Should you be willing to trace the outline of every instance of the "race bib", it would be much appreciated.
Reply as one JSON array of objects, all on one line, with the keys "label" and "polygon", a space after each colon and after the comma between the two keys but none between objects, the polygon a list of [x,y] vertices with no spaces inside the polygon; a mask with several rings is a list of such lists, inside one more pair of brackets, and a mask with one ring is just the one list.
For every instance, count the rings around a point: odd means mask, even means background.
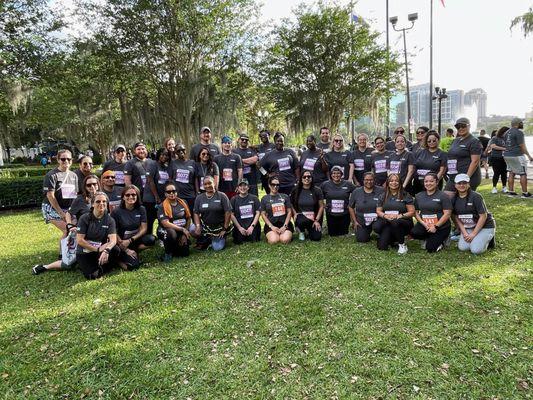
[{"label": "race bib", "polygon": [[124,177],[124,172],[122,171],[115,171],[115,184],[118,185],[124,185],[125,182]]},{"label": "race bib", "polygon": [[390,161],[390,173],[392,173],[399,174],[400,172],[401,165],[401,161]]},{"label": "race bib", "polygon": [[387,165],[387,160],[376,160],[375,163],[375,173],[383,173],[387,172],[386,163]]},{"label": "race bib", "polygon": [[134,236],[134,235],[138,233],[138,228],[137,230],[129,231],[125,231],[124,235],[124,239],[129,239]]},{"label": "race bib", "polygon": [[377,218],[377,213],[364,213],[363,216],[364,216],[365,224],[367,226],[372,224]]},{"label": "race bib", "polygon": [[172,222],[172,223],[180,227],[182,227],[186,225],[186,219],[177,219]]},{"label": "race bib", "polygon": [[394,210],[390,210],[388,211],[384,211],[384,214],[387,215],[395,215],[395,216],[399,215],[399,211]]},{"label": "race bib", "polygon": [[476,226],[476,222],[474,219],[474,215],[472,214],[460,214],[462,215],[458,215],[459,220],[462,222],[465,228],[473,228]]},{"label": "race bib", "polygon": [[421,215],[423,222],[428,225],[435,225],[438,221],[438,216],[435,214],[429,214],[425,215]]},{"label": "race bib", "polygon": [[272,206],[272,213],[273,217],[278,217],[282,216],[286,214],[285,205],[284,203],[273,203]]},{"label": "race bib", "polygon": [[248,205],[239,206],[239,208],[241,219],[248,219],[253,217],[253,206],[250,204]]},{"label": "race bib", "polygon": [[146,184],[146,179],[147,179],[145,174],[141,175],[141,177],[142,187],[144,188]]},{"label": "race bib", "polygon": [[355,159],[354,161],[355,171],[364,171],[364,165],[365,167],[364,159]]},{"label": "race bib", "polygon": [[304,163],[303,168],[306,170],[313,171],[314,169],[314,167],[317,161],[317,158],[307,158]]},{"label": "race bib", "polygon": [[278,159],[278,165],[279,171],[283,171],[288,170],[291,168],[290,163],[290,161],[288,157],[283,157],[285,158]]},{"label": "race bib", "polygon": [[424,179],[424,178],[430,171],[431,170],[425,169],[418,169],[417,172],[419,179]]},{"label": "race bib", "polygon": [[447,162],[448,173],[453,175],[458,173],[457,168],[457,160],[455,159],[448,159]]},{"label": "race bib", "polygon": [[74,184],[62,184],[61,189],[61,194],[63,199],[72,199],[76,198],[77,195]]},{"label": "race bib", "polygon": [[[96,248],[99,248],[102,244],[101,242],[97,242],[88,240],[86,240],[88,244]],[[89,253],[92,251],[85,248],[83,248],[83,252],[85,253]]]},{"label": "race bib", "polygon": [[178,169],[176,171],[176,181],[182,183],[189,183],[189,178],[190,170]]},{"label": "race bib", "polygon": [[251,172],[251,166],[244,166],[243,169],[243,173],[244,175],[252,173]]},{"label": "race bib", "polygon": [[120,206],[121,200],[118,200],[114,201],[110,201],[108,205],[109,211],[110,213],[115,209]]},{"label": "race bib", "polygon": [[232,181],[233,179],[233,170],[230,168],[224,168],[222,172],[223,172],[223,180],[226,181]]},{"label": "race bib", "polygon": [[331,200],[331,212],[334,213],[343,213],[344,211],[344,200]]},{"label": "race bib", "polygon": [[306,211],[302,212],[303,215],[310,220],[314,221],[315,217],[315,213],[312,211]]},{"label": "race bib", "polygon": [[164,171],[159,171],[159,175],[158,184],[163,184],[169,180],[169,176],[168,172]]}]

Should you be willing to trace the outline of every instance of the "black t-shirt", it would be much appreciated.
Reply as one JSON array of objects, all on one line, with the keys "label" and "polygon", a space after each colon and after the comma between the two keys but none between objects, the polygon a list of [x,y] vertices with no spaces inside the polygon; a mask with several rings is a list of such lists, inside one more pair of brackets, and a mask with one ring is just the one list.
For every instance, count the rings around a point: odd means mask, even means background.
[{"label": "black t-shirt", "polygon": [[265,144],[261,143],[257,148],[257,152],[259,160],[259,161],[268,153],[275,149],[275,145],[273,143],[269,143]]},{"label": "black t-shirt", "polygon": [[90,175],[92,173],[90,173],[86,175],[79,169],[77,169],[73,171],[76,175],[78,179],[78,194],[81,194],[81,189],[82,191],[83,184],[85,177]]},{"label": "black t-shirt", "polygon": [[373,149],[367,147],[363,152],[356,148],[352,153],[352,157],[354,164],[354,176],[359,185],[363,185],[363,177],[365,172],[371,171],[372,167],[372,162],[371,164],[372,157],[372,153]]},{"label": "black t-shirt", "polygon": [[446,167],[447,157],[446,153],[440,149],[438,149],[434,152],[432,152],[427,149],[422,149],[416,153],[414,164],[415,164],[416,173],[415,175],[418,179],[423,180],[425,176],[429,173],[438,173],[441,167]]},{"label": "black t-shirt", "polygon": [[[396,151],[396,147],[394,139],[390,141],[387,141],[385,145],[385,150],[390,152],[394,152]],[[408,140],[406,140],[406,144],[405,148],[410,151],[413,147],[413,143]]]},{"label": "black t-shirt", "polygon": [[298,163],[298,158],[292,149],[285,149],[281,151],[274,149],[265,155],[261,161],[260,165],[269,173],[273,173],[278,174],[280,186],[285,187],[294,185],[296,182],[296,177],[295,173]]},{"label": "black t-shirt", "polygon": [[76,218],[78,222],[80,218],[83,214],[90,212],[91,205],[88,203],[83,195],[78,195],[73,201],[71,205],[68,210],[69,213]]},{"label": "black t-shirt", "polygon": [[[302,188],[298,198],[295,202],[291,202],[296,212],[301,213],[309,219],[314,220],[318,211],[319,207],[319,202],[325,199],[321,189],[317,187],[313,187],[309,189]],[[291,195],[293,199],[296,194],[296,187]]]},{"label": "black t-shirt", "polygon": [[157,170],[155,170],[154,182],[159,196],[162,201],[165,197],[165,188],[164,190],[165,183],[169,181],[171,176],[170,167],[167,165],[163,165],[157,162]]},{"label": "black t-shirt", "polygon": [[372,153],[371,162],[373,172],[375,176],[375,180],[377,184],[383,184],[386,180],[389,167],[389,160],[392,153],[388,151],[382,152],[384,153],[374,152]]},{"label": "black t-shirt", "polygon": [[48,191],[53,191],[56,199],[60,207],[64,210],[68,209],[73,201],[77,196],[79,185],[82,185],[78,181],[77,175],[71,171],[63,172],[56,168],[46,173],[43,184],[43,192],[45,196],[43,200],[44,204],[50,204],[46,195]]},{"label": "black t-shirt", "polygon": [[[146,159],[144,163],[144,167],[146,172],[146,177],[151,177],[154,181],[155,186],[157,191],[157,184],[156,177],[158,170],[159,163],[154,160],[150,159]],[[156,199],[151,189],[149,184],[145,184],[143,194],[143,203],[156,203]]]},{"label": "black t-shirt", "polygon": [[487,214],[487,219],[482,229],[495,228],[495,225],[493,217],[488,211],[483,198],[480,194],[474,191],[470,190],[468,194],[464,199],[456,195],[452,201],[453,207],[453,213],[456,215],[466,228],[475,228],[476,225],[479,219],[479,214]]},{"label": "black t-shirt", "polygon": [[485,151],[489,143],[490,139],[486,136],[479,136],[478,139],[482,145],[483,151]]},{"label": "black t-shirt", "polygon": [[320,141],[317,144],[316,142],[316,147],[323,150],[325,154],[326,153],[329,153],[331,150],[331,142],[324,143]]},{"label": "black t-shirt", "polygon": [[116,225],[117,233],[120,238],[125,240],[130,238],[137,234],[140,228],[141,223],[146,223],[147,219],[146,210],[144,206],[140,206],[139,208],[135,208],[131,210],[124,208],[119,207],[114,210],[111,215],[115,221]]},{"label": "black t-shirt", "polygon": [[[481,155],[482,151],[482,146],[478,139],[470,134],[464,138],[460,137],[455,138],[452,143],[447,154],[447,163],[448,171],[447,175],[452,179],[456,175],[460,173],[467,173],[471,160],[471,155]],[[477,170],[479,173],[480,168],[478,163]]]},{"label": "black t-shirt", "polygon": [[266,194],[261,200],[261,210],[265,212],[270,222],[275,225],[282,224],[284,223],[287,216],[287,212],[291,207],[290,197],[283,193],[279,193],[275,195],[270,194]]},{"label": "black t-shirt", "polygon": [[384,192],[384,188],[375,185],[371,193],[367,193],[364,189],[364,187],[358,187],[350,194],[349,205],[352,209],[355,209],[357,221],[361,225],[369,225],[377,219],[376,208],[379,200],[379,196]]},{"label": "black t-shirt", "polygon": [[[160,223],[165,220],[167,220],[172,223],[180,227],[185,227],[187,224],[187,214],[191,215],[185,203],[181,203],[178,201],[175,205],[171,205],[172,215],[171,217],[167,216],[164,211],[164,206],[161,202],[157,207],[157,218]],[[162,227],[161,223],[159,227]]]},{"label": "black t-shirt", "polygon": [[313,152],[311,150],[307,150],[302,153],[299,163],[300,169],[302,173],[307,170],[307,171],[311,171],[313,178],[313,184],[316,186],[320,186],[320,184],[328,179],[326,173],[322,169],[322,163],[320,160],[321,150],[318,149]]},{"label": "black t-shirt", "polygon": [[408,150],[404,150],[400,155],[395,152],[390,154],[389,161],[389,173],[393,173],[400,174],[400,177],[403,183],[404,182],[408,172],[408,166],[413,165],[414,163],[414,158],[413,153],[409,152]]},{"label": "black t-shirt", "polygon": [[[442,217],[444,210],[452,210],[453,208],[450,198],[444,192],[437,190],[432,195],[428,195],[426,191],[423,191],[415,195],[415,209],[419,211],[421,216],[424,221],[428,221],[434,224]],[[444,227],[450,226],[449,218]]]},{"label": "black t-shirt", "polygon": [[111,212],[116,208],[120,206],[121,200],[121,195],[123,190],[124,190],[123,186],[116,186],[116,184],[111,192],[105,190],[101,190],[108,196],[109,201],[108,206],[110,212]]},{"label": "black t-shirt", "polygon": [[237,186],[238,180],[238,169],[242,169],[242,160],[239,155],[234,153],[230,153],[229,155],[220,154],[216,156],[214,161],[218,166],[220,173],[219,186],[219,190],[225,192],[235,192]]},{"label": "black t-shirt", "polygon": [[124,178],[125,162],[123,163],[119,163],[114,159],[113,159],[106,161],[103,165],[102,169],[102,173],[108,170],[115,171],[115,185],[122,186],[124,186]]},{"label": "black t-shirt", "polygon": [[198,160],[198,156],[200,153],[202,149],[207,148],[210,152],[213,158],[213,160],[216,155],[220,154],[220,150],[218,146],[215,144],[211,143],[207,145],[204,145],[200,143],[199,143],[192,146],[190,151],[189,158],[192,160],[196,161]]},{"label": "black t-shirt", "polygon": [[219,176],[219,170],[218,165],[214,162],[209,166],[205,165],[200,162],[195,162],[195,174],[199,184],[200,191],[204,192],[204,185],[203,180],[205,176],[213,176],[211,177]]},{"label": "black t-shirt", "polygon": [[[107,243],[109,234],[116,234],[116,225],[114,219],[106,212],[102,218],[98,219],[91,213],[83,214],[77,224],[77,232],[86,236],[83,238],[95,247],[99,247],[103,244]],[[78,254],[89,252],[89,251],[78,245],[76,252]]]},{"label": "black t-shirt", "polygon": [[[257,168],[256,163],[250,165],[246,165],[243,161],[242,165],[243,171],[243,178],[247,178],[249,185],[257,185]],[[247,159],[256,156],[257,152],[252,148],[248,147],[244,149],[239,147],[240,148],[233,149],[233,153],[238,154],[241,158],[241,160]]]},{"label": "black t-shirt", "polygon": [[196,197],[194,205],[194,213],[199,214],[204,224],[212,228],[223,226],[225,217],[225,212],[232,211],[230,202],[227,196],[223,192],[217,191],[210,199],[205,192]]},{"label": "black t-shirt", "polygon": [[233,210],[233,214],[239,223],[244,229],[248,229],[253,221],[257,211],[261,211],[261,204],[257,196],[251,194],[247,194],[244,198],[239,195],[233,197],[230,202]]},{"label": "black t-shirt", "polygon": [[347,208],[350,195],[355,188],[353,183],[346,180],[342,180],[337,184],[330,180],[329,180],[320,185],[326,202],[326,213],[338,216],[346,215],[348,212]]},{"label": "black t-shirt", "polygon": [[353,164],[353,156],[351,152],[347,150],[340,152],[335,151],[331,151],[325,154],[325,158],[328,164],[329,172],[335,166],[341,167],[343,172],[342,179],[348,179],[349,177],[350,164]]},{"label": "black t-shirt", "polygon": [[404,193],[402,200],[396,196],[389,196],[385,201],[385,193],[383,193],[379,196],[378,207],[382,207],[384,214],[402,214],[407,213],[407,205],[412,205],[414,202],[413,198],[408,193]]},{"label": "black t-shirt", "polygon": [[[489,145],[497,145],[497,146],[505,148],[506,144],[505,143],[505,139],[500,137],[495,136],[493,137],[492,137],[489,143]],[[493,158],[503,158],[503,150],[498,150],[493,148],[490,153],[490,157]]]},{"label": "black t-shirt", "polygon": [[143,194],[143,190],[146,185],[146,172],[145,165],[149,162],[148,159],[141,160],[136,157],[134,157],[126,163],[124,167],[124,174],[131,177],[131,183],[139,188],[141,194]]},{"label": "black t-shirt", "polygon": [[422,150],[424,148],[421,146],[421,142],[417,142],[415,143],[414,143],[410,151],[416,156],[416,153]]},{"label": "black t-shirt", "polygon": [[192,160],[182,160],[176,159],[171,162],[169,167],[171,179],[173,180],[178,190],[179,197],[186,199],[194,198],[196,195],[194,182],[196,178],[196,173],[195,162]]}]

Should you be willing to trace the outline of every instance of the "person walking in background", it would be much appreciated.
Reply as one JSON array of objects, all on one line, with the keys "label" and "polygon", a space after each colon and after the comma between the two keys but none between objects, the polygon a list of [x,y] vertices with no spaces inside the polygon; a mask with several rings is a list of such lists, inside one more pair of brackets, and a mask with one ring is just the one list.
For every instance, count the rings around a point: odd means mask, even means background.
[{"label": "person walking in background", "polygon": [[523,121],[519,118],[514,118],[511,122],[511,129],[508,130],[506,134],[506,147],[503,154],[507,167],[509,173],[508,180],[509,189],[508,194],[510,196],[518,196],[514,189],[514,180],[516,175],[519,175],[522,192],[522,198],[531,198],[532,194],[528,192],[527,185],[527,172],[528,158],[531,163],[533,159],[529,153],[525,143],[523,128]]},{"label": "person walking in background", "polygon": [[486,133],[485,129],[481,129],[480,132],[478,139],[480,142],[482,146],[483,150],[481,157],[481,166],[485,171],[485,179],[489,179],[488,166],[489,168],[488,161],[488,154],[487,152],[490,139],[486,134]]},{"label": "person walking in background", "polygon": [[498,193],[497,186],[499,180],[501,179],[503,193],[507,193],[507,165],[503,156],[503,152],[505,151],[505,135],[509,128],[505,126],[500,128],[490,140],[488,146],[489,155],[488,160],[489,165],[493,168],[493,176],[492,181],[493,187],[491,193],[495,194]]}]

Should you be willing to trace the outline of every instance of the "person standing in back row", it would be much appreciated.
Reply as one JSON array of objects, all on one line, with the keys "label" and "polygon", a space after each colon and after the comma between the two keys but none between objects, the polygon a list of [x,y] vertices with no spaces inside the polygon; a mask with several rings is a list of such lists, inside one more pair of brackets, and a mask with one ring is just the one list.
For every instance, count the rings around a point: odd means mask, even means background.
[{"label": "person standing in back row", "polygon": [[489,157],[488,161],[493,170],[493,176],[492,180],[493,186],[491,193],[495,194],[498,193],[497,186],[498,181],[501,179],[502,187],[502,193],[507,193],[507,165],[503,156],[503,152],[505,151],[505,135],[509,128],[505,126],[499,129],[491,139],[488,146],[489,152]]},{"label": "person standing in back row", "polygon": [[278,132],[274,138],[275,142],[276,148],[267,154],[260,162],[261,167],[266,170],[270,177],[274,176],[278,176],[279,180],[279,192],[289,196],[293,189],[300,175],[300,171],[298,167],[298,158],[292,149],[288,149],[284,147],[285,137],[283,134]]},{"label": "person standing in back row", "polygon": [[299,163],[301,174],[307,171],[311,172],[313,185],[318,187],[328,179],[327,172],[328,174],[328,166],[324,156],[325,155],[324,151],[316,147],[316,140],[313,135],[309,135],[306,140],[307,149],[302,154]]},{"label": "person standing in back row", "polygon": [[241,157],[237,154],[232,152],[232,139],[228,136],[223,136],[221,141],[222,149],[222,153],[215,156],[214,161],[218,166],[220,176],[218,189],[225,194],[230,199],[235,196],[238,182],[242,179],[243,173],[243,167]]},{"label": "person standing in back row", "polygon": [[124,179],[124,169],[126,161],[126,149],[124,145],[120,144],[114,148],[113,158],[105,162],[102,168],[102,173],[110,170],[115,172],[115,185],[118,187],[123,188],[125,184]]},{"label": "person standing in back row", "polygon": [[178,196],[187,203],[189,210],[193,210],[194,206],[194,201],[196,197],[196,192],[195,183],[197,178],[196,175],[195,161],[186,159],[186,148],[182,143],[176,146],[175,150],[177,158],[171,161],[169,166],[170,174],[170,178],[175,184],[175,186],[178,191]]},{"label": "person standing in back row", "polygon": [[331,149],[330,134],[329,128],[324,126],[319,130],[320,141],[321,142],[317,143],[316,147],[323,150],[325,154],[332,150]]},{"label": "person standing in back row", "polygon": [[247,134],[241,134],[239,137],[239,142],[237,148],[233,149],[233,153],[234,153],[240,156],[242,161],[243,167],[243,177],[248,183],[249,193],[258,196],[258,189],[257,185],[258,175],[257,177],[258,172],[257,167],[258,155],[255,149],[249,146],[249,138]]},{"label": "person standing in back row", "polygon": [[202,149],[207,148],[211,154],[212,158],[221,153],[219,147],[215,144],[211,143],[212,137],[211,129],[208,126],[201,128],[199,135],[200,142],[192,146],[190,152],[189,159],[193,160],[197,160],[200,153]]},{"label": "person standing in back row", "polygon": [[262,168],[260,168],[259,164],[264,156],[274,149],[275,149],[275,145],[269,141],[270,136],[270,132],[267,130],[263,130],[259,133],[259,137],[261,142],[257,148],[258,160],[258,170],[260,173],[260,177],[263,190],[268,194],[270,192],[270,188],[268,182],[268,173]]},{"label": "person standing in back row", "polygon": [[[506,141],[505,150],[503,154],[509,174],[508,181],[509,190],[508,195],[511,196],[517,196],[517,194],[514,190],[514,183],[515,175],[519,175],[522,192],[522,198],[531,198],[532,194],[528,192],[527,185],[527,174],[528,158],[531,163],[533,159],[529,153],[525,143],[523,130],[523,121],[519,118],[514,118],[511,122],[511,129],[508,130],[506,134]],[[471,189],[475,190],[475,186]]]}]

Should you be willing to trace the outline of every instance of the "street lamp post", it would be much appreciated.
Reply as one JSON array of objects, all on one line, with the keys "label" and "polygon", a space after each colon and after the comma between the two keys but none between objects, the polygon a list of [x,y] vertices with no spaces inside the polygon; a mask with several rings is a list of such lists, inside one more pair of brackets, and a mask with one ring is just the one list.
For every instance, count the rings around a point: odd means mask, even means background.
[{"label": "street lamp post", "polygon": [[411,26],[405,28],[401,28],[397,29],[396,26],[398,20],[398,16],[391,17],[389,20],[393,27],[395,31],[403,33],[404,53],[405,66],[406,76],[406,96],[408,120],[407,123],[407,127],[409,134],[409,140],[412,141],[411,122],[411,115],[410,92],[409,84],[408,67],[407,55],[406,46],[406,31],[412,29],[414,25],[414,23],[418,18],[418,13],[408,14],[408,19],[411,23]]},{"label": "street lamp post", "polygon": [[435,91],[436,95],[432,97],[432,100],[438,100],[438,130],[439,136],[441,133],[441,112],[442,100],[447,98],[448,96],[446,93],[446,88],[435,87]]}]

